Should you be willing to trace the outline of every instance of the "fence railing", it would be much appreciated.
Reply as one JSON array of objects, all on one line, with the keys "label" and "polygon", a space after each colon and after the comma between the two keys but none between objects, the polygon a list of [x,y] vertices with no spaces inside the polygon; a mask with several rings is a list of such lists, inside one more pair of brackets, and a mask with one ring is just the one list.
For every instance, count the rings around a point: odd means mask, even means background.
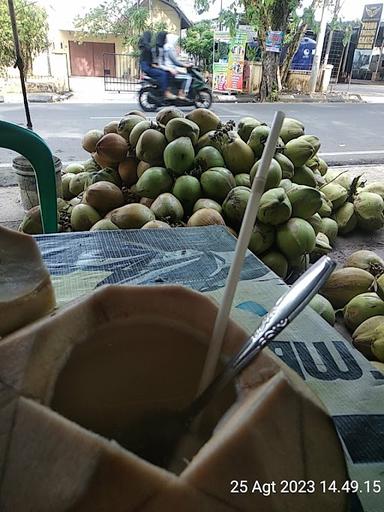
[{"label": "fence railing", "polygon": [[137,57],[128,54],[106,53],[103,55],[104,71],[104,87],[105,91],[116,92],[134,92],[139,89],[140,79],[140,75],[139,62]]}]

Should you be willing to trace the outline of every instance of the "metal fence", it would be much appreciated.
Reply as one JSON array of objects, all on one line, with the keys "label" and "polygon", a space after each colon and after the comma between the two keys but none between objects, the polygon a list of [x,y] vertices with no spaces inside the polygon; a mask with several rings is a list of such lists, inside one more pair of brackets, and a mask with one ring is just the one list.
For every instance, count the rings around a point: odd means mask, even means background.
[{"label": "metal fence", "polygon": [[103,55],[104,71],[104,87],[105,91],[114,92],[135,92],[139,89],[140,79],[140,75],[139,62],[137,57],[128,54],[104,53]]}]

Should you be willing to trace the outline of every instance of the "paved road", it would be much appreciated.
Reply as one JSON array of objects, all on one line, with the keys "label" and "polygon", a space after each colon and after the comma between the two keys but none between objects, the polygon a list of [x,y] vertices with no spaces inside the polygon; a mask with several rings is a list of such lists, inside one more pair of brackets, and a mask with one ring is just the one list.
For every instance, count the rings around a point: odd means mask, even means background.
[{"label": "paved road", "polygon": [[[384,113],[384,104],[349,104],[337,103],[333,104],[215,104],[213,110],[225,120],[231,119],[238,121],[242,116],[251,115],[270,124],[277,107],[290,116],[300,119],[306,125],[306,132],[319,136],[322,142],[321,153],[329,163],[339,165],[374,163],[384,163],[384,136],[382,120]],[[83,134],[89,129],[102,127],[111,120],[120,118],[125,112],[137,108],[136,104],[72,104],[68,102],[55,104],[31,104],[31,112],[34,128],[48,143],[54,153],[64,161],[85,160],[88,155],[81,147],[80,141]],[[26,123],[22,105],[16,104],[0,104],[0,119],[21,124]],[[14,179],[6,171],[6,167],[15,155],[11,152],[0,148],[0,177],[0,185],[8,183]]]}]

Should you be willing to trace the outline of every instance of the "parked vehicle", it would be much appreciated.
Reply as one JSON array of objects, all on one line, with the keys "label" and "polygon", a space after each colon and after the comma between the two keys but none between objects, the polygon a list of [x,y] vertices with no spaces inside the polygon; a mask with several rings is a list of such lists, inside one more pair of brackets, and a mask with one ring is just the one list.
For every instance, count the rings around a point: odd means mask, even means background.
[{"label": "parked vehicle", "polygon": [[[138,98],[139,103],[142,109],[147,112],[151,112],[156,111],[160,107],[173,105],[178,106],[194,106],[197,108],[205,108],[209,109],[212,103],[212,94],[211,89],[204,79],[198,68],[192,67],[186,71],[192,75],[192,82],[187,96],[184,100],[178,97],[174,99],[168,99],[164,98],[160,91],[157,81],[147,76],[144,76]],[[177,94],[178,87],[174,87],[173,93]]]}]

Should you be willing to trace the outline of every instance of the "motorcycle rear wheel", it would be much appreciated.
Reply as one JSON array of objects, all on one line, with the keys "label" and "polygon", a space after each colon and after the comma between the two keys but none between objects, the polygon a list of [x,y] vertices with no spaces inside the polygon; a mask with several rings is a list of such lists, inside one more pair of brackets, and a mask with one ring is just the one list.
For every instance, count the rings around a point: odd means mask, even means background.
[{"label": "motorcycle rear wheel", "polygon": [[197,91],[195,97],[194,101],[196,108],[203,108],[208,109],[211,107],[212,103],[212,94],[210,90],[208,89],[202,89]]},{"label": "motorcycle rear wheel", "polygon": [[151,86],[147,86],[142,88],[139,92],[138,100],[141,107],[143,111],[148,112],[154,112],[157,110],[158,106],[155,95],[157,90]]}]

